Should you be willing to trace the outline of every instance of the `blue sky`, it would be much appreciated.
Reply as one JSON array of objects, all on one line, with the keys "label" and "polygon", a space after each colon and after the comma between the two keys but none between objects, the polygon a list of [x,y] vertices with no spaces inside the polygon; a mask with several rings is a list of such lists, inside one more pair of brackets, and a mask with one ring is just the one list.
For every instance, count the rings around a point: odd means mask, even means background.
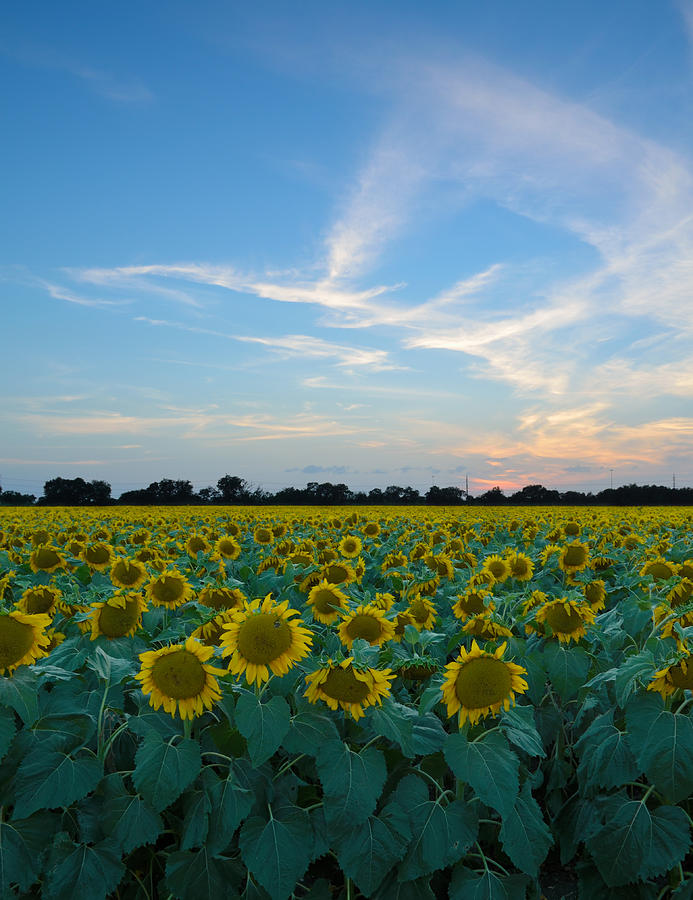
[{"label": "blue sky", "polygon": [[613,483],[693,483],[693,3],[660,1],[489,3],[454,2],[55,4],[29,2],[4,6],[0,42],[3,123],[0,289],[2,311],[0,485],[37,493],[50,476],[104,478],[119,492],[167,476],[209,485],[228,471],[272,490],[313,480],[344,481],[354,488],[465,483],[476,493],[497,484],[509,490],[529,483],[596,491]]}]

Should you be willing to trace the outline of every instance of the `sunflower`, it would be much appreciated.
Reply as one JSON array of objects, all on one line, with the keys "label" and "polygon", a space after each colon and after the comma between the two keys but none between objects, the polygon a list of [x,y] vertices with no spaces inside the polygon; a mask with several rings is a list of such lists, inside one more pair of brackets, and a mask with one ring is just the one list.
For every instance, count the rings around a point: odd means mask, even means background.
[{"label": "sunflower", "polygon": [[12,594],[12,591],[10,587],[10,582],[16,574],[14,570],[10,570],[0,574],[0,601],[6,598],[11,598]]},{"label": "sunflower", "polygon": [[510,575],[510,566],[507,560],[496,554],[493,554],[485,559],[482,568],[481,572],[489,572],[493,577],[496,582],[503,583]]},{"label": "sunflower", "polygon": [[50,532],[44,528],[39,528],[30,535],[30,542],[35,547],[48,544],[51,538]]},{"label": "sunflower", "polygon": [[364,535],[370,538],[376,538],[380,533],[380,527],[378,523],[371,521],[364,524],[362,528],[362,531]]},{"label": "sunflower", "polygon": [[147,572],[144,564],[138,561],[121,557],[116,560],[112,565],[110,571],[110,577],[113,584],[117,587],[130,590],[137,590],[147,580]]},{"label": "sunflower", "polygon": [[445,577],[449,579],[453,578],[455,574],[452,560],[447,556],[443,554],[436,555],[428,554],[423,560],[428,569],[440,578]]},{"label": "sunflower", "polygon": [[524,693],[529,687],[522,675],[528,674],[524,668],[502,659],[507,643],[501,644],[493,654],[482,651],[473,639],[471,651],[461,648],[458,659],[445,666],[447,673],[441,688],[443,700],[446,704],[448,718],[458,712],[458,722],[460,729],[467,720],[473,725],[485,716],[498,714],[502,707],[507,710],[514,702],[516,694]]},{"label": "sunflower", "polygon": [[655,582],[663,580],[667,580],[673,577],[677,574],[678,567],[676,564],[666,560],[661,556],[647,561],[639,573],[642,576],[651,575]]},{"label": "sunflower", "polygon": [[409,600],[409,604],[405,612],[412,616],[414,626],[420,631],[425,630],[430,630],[435,622],[437,611],[434,605],[429,599],[418,594],[414,594]]},{"label": "sunflower", "polygon": [[538,608],[535,614],[535,620],[542,626],[548,625],[560,642],[568,643],[572,640],[577,641],[586,634],[586,626],[594,623],[596,614],[589,604],[585,601],[578,601],[566,598],[559,598],[545,603]]},{"label": "sunflower", "polygon": [[98,542],[85,546],[81,553],[80,557],[91,569],[103,572],[112,565],[114,557],[112,548],[109,544],[102,542]]},{"label": "sunflower", "polygon": [[548,543],[543,549],[540,554],[540,558],[542,565],[546,566],[551,558],[553,556],[561,553],[561,547],[554,543]]},{"label": "sunflower", "polygon": [[353,641],[360,638],[368,641],[371,646],[381,646],[387,641],[394,637],[395,627],[391,621],[385,618],[384,612],[374,604],[358,605],[354,612],[342,612],[343,620],[337,629],[340,640],[351,650]]},{"label": "sunflower", "polygon": [[102,635],[109,639],[114,639],[134,635],[140,626],[143,612],[147,610],[147,604],[139,593],[118,593],[104,602],[92,603],[91,626],[91,641]]},{"label": "sunflower", "polygon": [[247,599],[246,595],[238,588],[231,588],[212,585],[206,585],[200,592],[197,599],[199,603],[216,610],[221,611],[229,610],[242,605],[243,601]]},{"label": "sunflower", "polygon": [[426,681],[438,671],[438,666],[436,662],[429,658],[424,658],[418,657],[413,659],[403,661],[400,665],[396,666],[395,671],[396,676],[412,681]]},{"label": "sunflower", "polygon": [[404,636],[405,629],[407,625],[416,625],[413,617],[408,611],[397,614],[395,621],[395,626],[393,640],[400,643]]},{"label": "sunflower", "polygon": [[678,663],[672,664],[654,673],[652,680],[647,686],[647,690],[659,692],[664,699],[678,689],[693,690],[693,664],[691,664],[689,655],[686,651],[686,658],[681,659]]},{"label": "sunflower", "polygon": [[65,568],[65,559],[57,547],[48,544],[39,546],[30,554],[30,567],[35,574],[40,571],[51,573],[60,568]]},{"label": "sunflower", "polygon": [[486,587],[491,587],[496,583],[493,574],[488,570],[483,570],[476,573],[471,576],[468,582],[467,589],[474,589]]},{"label": "sunflower", "polygon": [[372,602],[375,607],[386,612],[395,604],[395,598],[393,594],[388,592],[376,592],[374,600]]},{"label": "sunflower", "polygon": [[399,551],[397,552],[393,552],[386,554],[381,565],[381,571],[384,573],[390,570],[408,566],[408,559],[405,553]]},{"label": "sunflower", "polygon": [[156,548],[145,546],[136,551],[133,558],[145,564],[147,564],[156,571],[162,571],[165,567],[166,563],[161,554]]},{"label": "sunflower", "polygon": [[256,527],[253,534],[254,541],[259,544],[265,546],[274,542],[274,535],[271,528],[261,525]]},{"label": "sunflower", "polygon": [[307,603],[311,608],[314,619],[326,625],[333,624],[339,617],[340,610],[344,608],[347,602],[347,596],[335,585],[325,580],[323,580],[311,588],[308,596]]},{"label": "sunflower", "polygon": [[600,579],[580,584],[587,601],[596,613],[604,609],[606,597],[605,582]]},{"label": "sunflower", "polygon": [[589,549],[586,543],[574,541],[569,544],[565,545],[560,552],[558,562],[559,568],[569,575],[583,570],[589,566]]},{"label": "sunflower", "polygon": [[491,597],[491,592],[485,589],[468,590],[463,594],[457,596],[457,601],[452,607],[452,612],[457,618],[464,619],[468,617],[482,614],[486,611],[491,611],[495,608],[495,604],[490,599],[486,605],[486,598]]},{"label": "sunflower", "polygon": [[686,578],[693,581],[693,559],[687,559],[680,563],[678,569],[678,573],[682,578]]},{"label": "sunflower", "polygon": [[327,665],[306,676],[307,689],[304,694],[311,703],[317,703],[319,699],[326,703],[334,711],[340,707],[357,720],[364,716],[364,709],[375,704],[380,705],[383,697],[390,696],[390,682],[395,677],[389,668],[381,670],[373,668],[357,669],[353,667],[353,656],[340,663],[334,663],[330,659]]},{"label": "sunflower", "polygon": [[182,574],[174,569],[163,572],[146,586],[145,593],[154,606],[173,608],[181,606],[193,598],[193,589]]},{"label": "sunflower", "polygon": [[508,563],[510,567],[510,573],[511,577],[519,581],[530,581],[534,572],[534,564],[530,557],[520,552],[516,552],[511,554],[508,558]]},{"label": "sunflower", "polygon": [[591,562],[591,567],[597,572],[604,572],[614,565],[614,561],[612,558],[602,555],[594,556]]},{"label": "sunflower", "polygon": [[345,562],[333,562],[323,566],[320,576],[332,585],[347,584],[352,583],[357,580],[357,574],[352,566]]},{"label": "sunflower", "polygon": [[221,638],[222,656],[230,656],[229,671],[238,677],[244,673],[248,684],[267,682],[271,673],[278,676],[286,674],[293,665],[307,655],[312,644],[312,635],[309,629],[305,628],[301,619],[293,620],[299,613],[288,606],[288,600],[275,605],[269,593],[263,600],[258,598],[249,603],[245,601],[243,610],[231,612],[232,622],[224,626],[224,633]]},{"label": "sunflower", "polygon": [[318,556],[318,562],[323,565],[331,563],[339,559],[339,554],[332,548],[328,547],[319,551]]},{"label": "sunflower", "polygon": [[565,523],[563,527],[564,531],[566,535],[572,537],[576,537],[580,534],[581,530],[581,525],[577,522],[572,520]]},{"label": "sunflower", "polygon": [[275,571],[280,571],[283,567],[284,563],[280,557],[275,555],[271,555],[264,558],[258,565],[256,570],[256,574],[259,575],[270,569],[275,569]]},{"label": "sunflower", "polygon": [[17,604],[18,609],[22,612],[29,615],[36,614],[42,614],[53,615],[57,610],[57,605],[62,596],[62,591],[56,587],[42,586],[36,586],[25,590],[22,595]]},{"label": "sunflower", "polygon": [[192,719],[211,707],[221,696],[216,676],[226,675],[225,671],[212,666],[206,663],[214,655],[214,648],[203,646],[193,638],[188,638],[184,643],[161,648],[155,651],[147,651],[139,655],[142,670],[134,677],[141,682],[142,693],[150,696],[149,704],[156,710],[162,707],[174,718],[177,710],[182,719]]},{"label": "sunflower", "polygon": [[215,546],[215,552],[217,553],[224,559],[236,560],[240,555],[241,551],[241,547],[238,541],[234,538],[230,536],[225,536],[217,540]]},{"label": "sunflower", "polygon": [[211,545],[203,535],[199,534],[193,534],[185,541],[184,548],[189,557],[196,557],[199,552],[207,554],[211,549]]},{"label": "sunflower", "polygon": [[206,623],[200,626],[192,632],[191,636],[207,646],[221,646],[221,639],[224,632],[223,626],[232,622],[232,613],[227,610],[218,614]]},{"label": "sunflower", "polygon": [[499,638],[512,636],[512,631],[505,626],[494,620],[488,613],[471,617],[466,621],[462,628],[463,633],[469,635],[480,638],[486,641],[493,641]]},{"label": "sunflower", "polygon": [[11,674],[18,666],[31,664],[36,660],[47,655],[47,648],[50,642],[50,637],[46,634],[46,630],[51,624],[50,616],[43,614],[28,615],[19,611],[13,611],[8,613],[0,613],[0,675]]}]

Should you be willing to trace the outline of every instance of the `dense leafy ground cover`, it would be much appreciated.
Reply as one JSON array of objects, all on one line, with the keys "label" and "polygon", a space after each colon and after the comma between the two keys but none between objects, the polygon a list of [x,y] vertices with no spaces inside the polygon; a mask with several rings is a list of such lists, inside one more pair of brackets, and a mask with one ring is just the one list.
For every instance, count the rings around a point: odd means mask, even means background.
[{"label": "dense leafy ground cover", "polygon": [[689,509],[395,509],[83,509],[0,510],[0,897],[72,898],[77,879],[82,896],[132,898],[389,898],[692,897],[693,668],[688,649],[693,632],[693,517]]}]

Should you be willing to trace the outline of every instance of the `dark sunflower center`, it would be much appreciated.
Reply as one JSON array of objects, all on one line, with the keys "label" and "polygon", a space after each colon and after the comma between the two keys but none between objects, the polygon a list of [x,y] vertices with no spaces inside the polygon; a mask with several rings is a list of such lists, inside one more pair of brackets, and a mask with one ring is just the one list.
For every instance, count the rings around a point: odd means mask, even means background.
[{"label": "dark sunflower center", "polygon": [[415,620],[419,623],[424,623],[429,617],[429,611],[422,599],[417,599],[412,602],[410,606],[409,611]]},{"label": "dark sunflower center", "polygon": [[136,584],[140,579],[142,574],[139,567],[126,560],[119,560],[112,569],[113,576],[122,584],[126,586],[130,586]]},{"label": "dark sunflower center", "polygon": [[671,606],[674,607],[690,602],[693,591],[693,583],[685,581],[675,587],[669,597]]},{"label": "dark sunflower center", "polygon": [[604,599],[604,592],[600,584],[587,584],[585,587],[585,598],[592,604],[600,602]]},{"label": "dark sunflower center", "polygon": [[262,528],[257,531],[255,536],[257,541],[261,543],[270,543],[273,537],[271,530],[264,528]]},{"label": "dark sunflower center", "polygon": [[523,576],[527,574],[529,570],[529,568],[526,560],[522,558],[519,558],[512,561],[511,570],[513,576]]},{"label": "dark sunflower center", "polygon": [[688,666],[688,670],[685,674],[680,664],[670,667],[669,674],[675,687],[684,689],[693,690],[693,666],[689,662]]},{"label": "dark sunflower center", "polygon": [[512,684],[510,671],[503,661],[490,657],[479,657],[465,663],[459,672],[455,685],[455,692],[462,706],[467,709],[480,709],[499,703],[509,696]]},{"label": "dark sunflower center", "polygon": [[184,595],[185,586],[181,580],[173,576],[163,576],[152,586],[152,594],[160,603],[171,604],[177,602]]},{"label": "dark sunflower center", "polygon": [[237,598],[233,594],[230,589],[219,588],[206,591],[200,597],[200,601],[205,605],[218,610],[223,610],[230,609],[236,606],[238,602]]},{"label": "dark sunflower center", "polygon": [[251,663],[258,664],[267,664],[277,659],[292,645],[292,633],[289,624],[274,613],[261,613],[254,615],[250,615],[239,627],[237,640],[239,652],[244,659]]},{"label": "dark sunflower center", "polygon": [[195,553],[206,550],[207,546],[207,542],[203,538],[199,537],[191,537],[189,540],[187,545],[190,552]]},{"label": "dark sunflower center", "polygon": [[35,588],[26,596],[26,608],[28,614],[36,614],[47,613],[52,610],[55,603],[56,598],[52,591],[46,588]]},{"label": "dark sunflower center", "polygon": [[96,545],[86,549],[84,555],[86,560],[90,563],[97,565],[103,564],[108,562],[110,558],[108,547]]},{"label": "dark sunflower center", "polygon": [[222,556],[227,557],[231,557],[237,554],[238,550],[237,546],[233,541],[227,540],[222,539],[218,545],[218,549]]},{"label": "dark sunflower center", "polygon": [[9,616],[0,616],[0,671],[15,664],[25,656],[34,644],[34,634],[33,629],[30,625],[20,622]]},{"label": "dark sunflower center", "polygon": [[500,578],[504,575],[506,571],[506,567],[505,563],[499,560],[495,560],[488,564],[488,569],[495,578]]},{"label": "dark sunflower center", "polygon": [[467,614],[477,615],[483,613],[485,609],[483,598],[480,594],[474,592],[464,596],[460,602],[460,606]]},{"label": "dark sunflower center", "polygon": [[378,619],[372,615],[360,614],[355,616],[349,623],[346,630],[347,633],[352,640],[361,638],[366,640],[372,644],[376,642],[380,639],[382,632],[382,628]]},{"label": "dark sunflower center", "polygon": [[351,703],[359,703],[367,697],[369,689],[367,684],[357,679],[351,666],[345,669],[340,667],[330,670],[326,680],[321,686],[322,691],[331,698]]},{"label": "dark sunflower center", "polygon": [[547,611],[545,619],[553,631],[559,633],[570,634],[582,626],[583,620],[573,608],[567,613],[563,605],[557,605]]},{"label": "dark sunflower center", "polygon": [[203,691],[206,681],[206,673],[200,660],[191,652],[182,649],[161,657],[156,660],[151,671],[152,680],[160,692],[166,697],[179,700],[197,696]]},{"label": "dark sunflower center", "polygon": [[329,565],[326,570],[325,577],[327,581],[333,584],[339,584],[347,580],[349,574],[346,568],[343,566],[337,564],[335,565]]},{"label": "dark sunflower center", "polygon": [[124,608],[107,604],[102,607],[99,614],[99,629],[107,638],[117,638],[126,635],[131,629],[137,620],[138,616],[138,609],[136,601],[132,600],[127,600]]},{"label": "dark sunflower center", "polygon": [[656,562],[651,564],[647,567],[647,573],[651,575],[656,580],[665,580],[671,578],[674,574],[671,568],[665,563]]},{"label": "dark sunflower center", "polygon": [[323,589],[316,593],[313,603],[314,608],[319,612],[325,614],[332,613],[341,606],[339,599],[335,594],[328,590]]},{"label": "dark sunflower center", "polygon": [[44,544],[50,541],[50,535],[48,531],[44,529],[39,529],[32,534],[31,540],[35,547],[41,544]]},{"label": "dark sunflower center", "polygon": [[352,539],[346,539],[343,545],[345,552],[355,552],[358,548],[358,544]]},{"label": "dark sunflower center", "polygon": [[564,564],[570,566],[576,566],[583,565],[586,560],[586,553],[584,548],[571,546],[566,549],[564,557]]},{"label": "dark sunflower center", "polygon": [[50,548],[39,548],[36,552],[34,558],[35,564],[38,569],[49,569],[60,565],[61,561],[60,557],[56,551]]}]

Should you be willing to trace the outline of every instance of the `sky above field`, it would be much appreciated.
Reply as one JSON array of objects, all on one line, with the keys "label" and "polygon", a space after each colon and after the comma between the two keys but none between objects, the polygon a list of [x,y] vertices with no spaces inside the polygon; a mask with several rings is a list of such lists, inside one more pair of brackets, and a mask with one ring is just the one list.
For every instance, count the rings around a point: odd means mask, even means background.
[{"label": "sky above field", "polygon": [[44,480],[57,475],[110,480],[114,494],[167,476],[210,485],[228,471],[268,490],[315,481],[345,482],[352,488],[470,484],[471,493],[536,483],[559,489],[597,490],[627,482],[693,485],[693,3],[634,0],[439,2],[366,2],[26,3],[4,5],[0,30],[3,129],[0,246],[1,329],[0,486],[40,494]]}]

